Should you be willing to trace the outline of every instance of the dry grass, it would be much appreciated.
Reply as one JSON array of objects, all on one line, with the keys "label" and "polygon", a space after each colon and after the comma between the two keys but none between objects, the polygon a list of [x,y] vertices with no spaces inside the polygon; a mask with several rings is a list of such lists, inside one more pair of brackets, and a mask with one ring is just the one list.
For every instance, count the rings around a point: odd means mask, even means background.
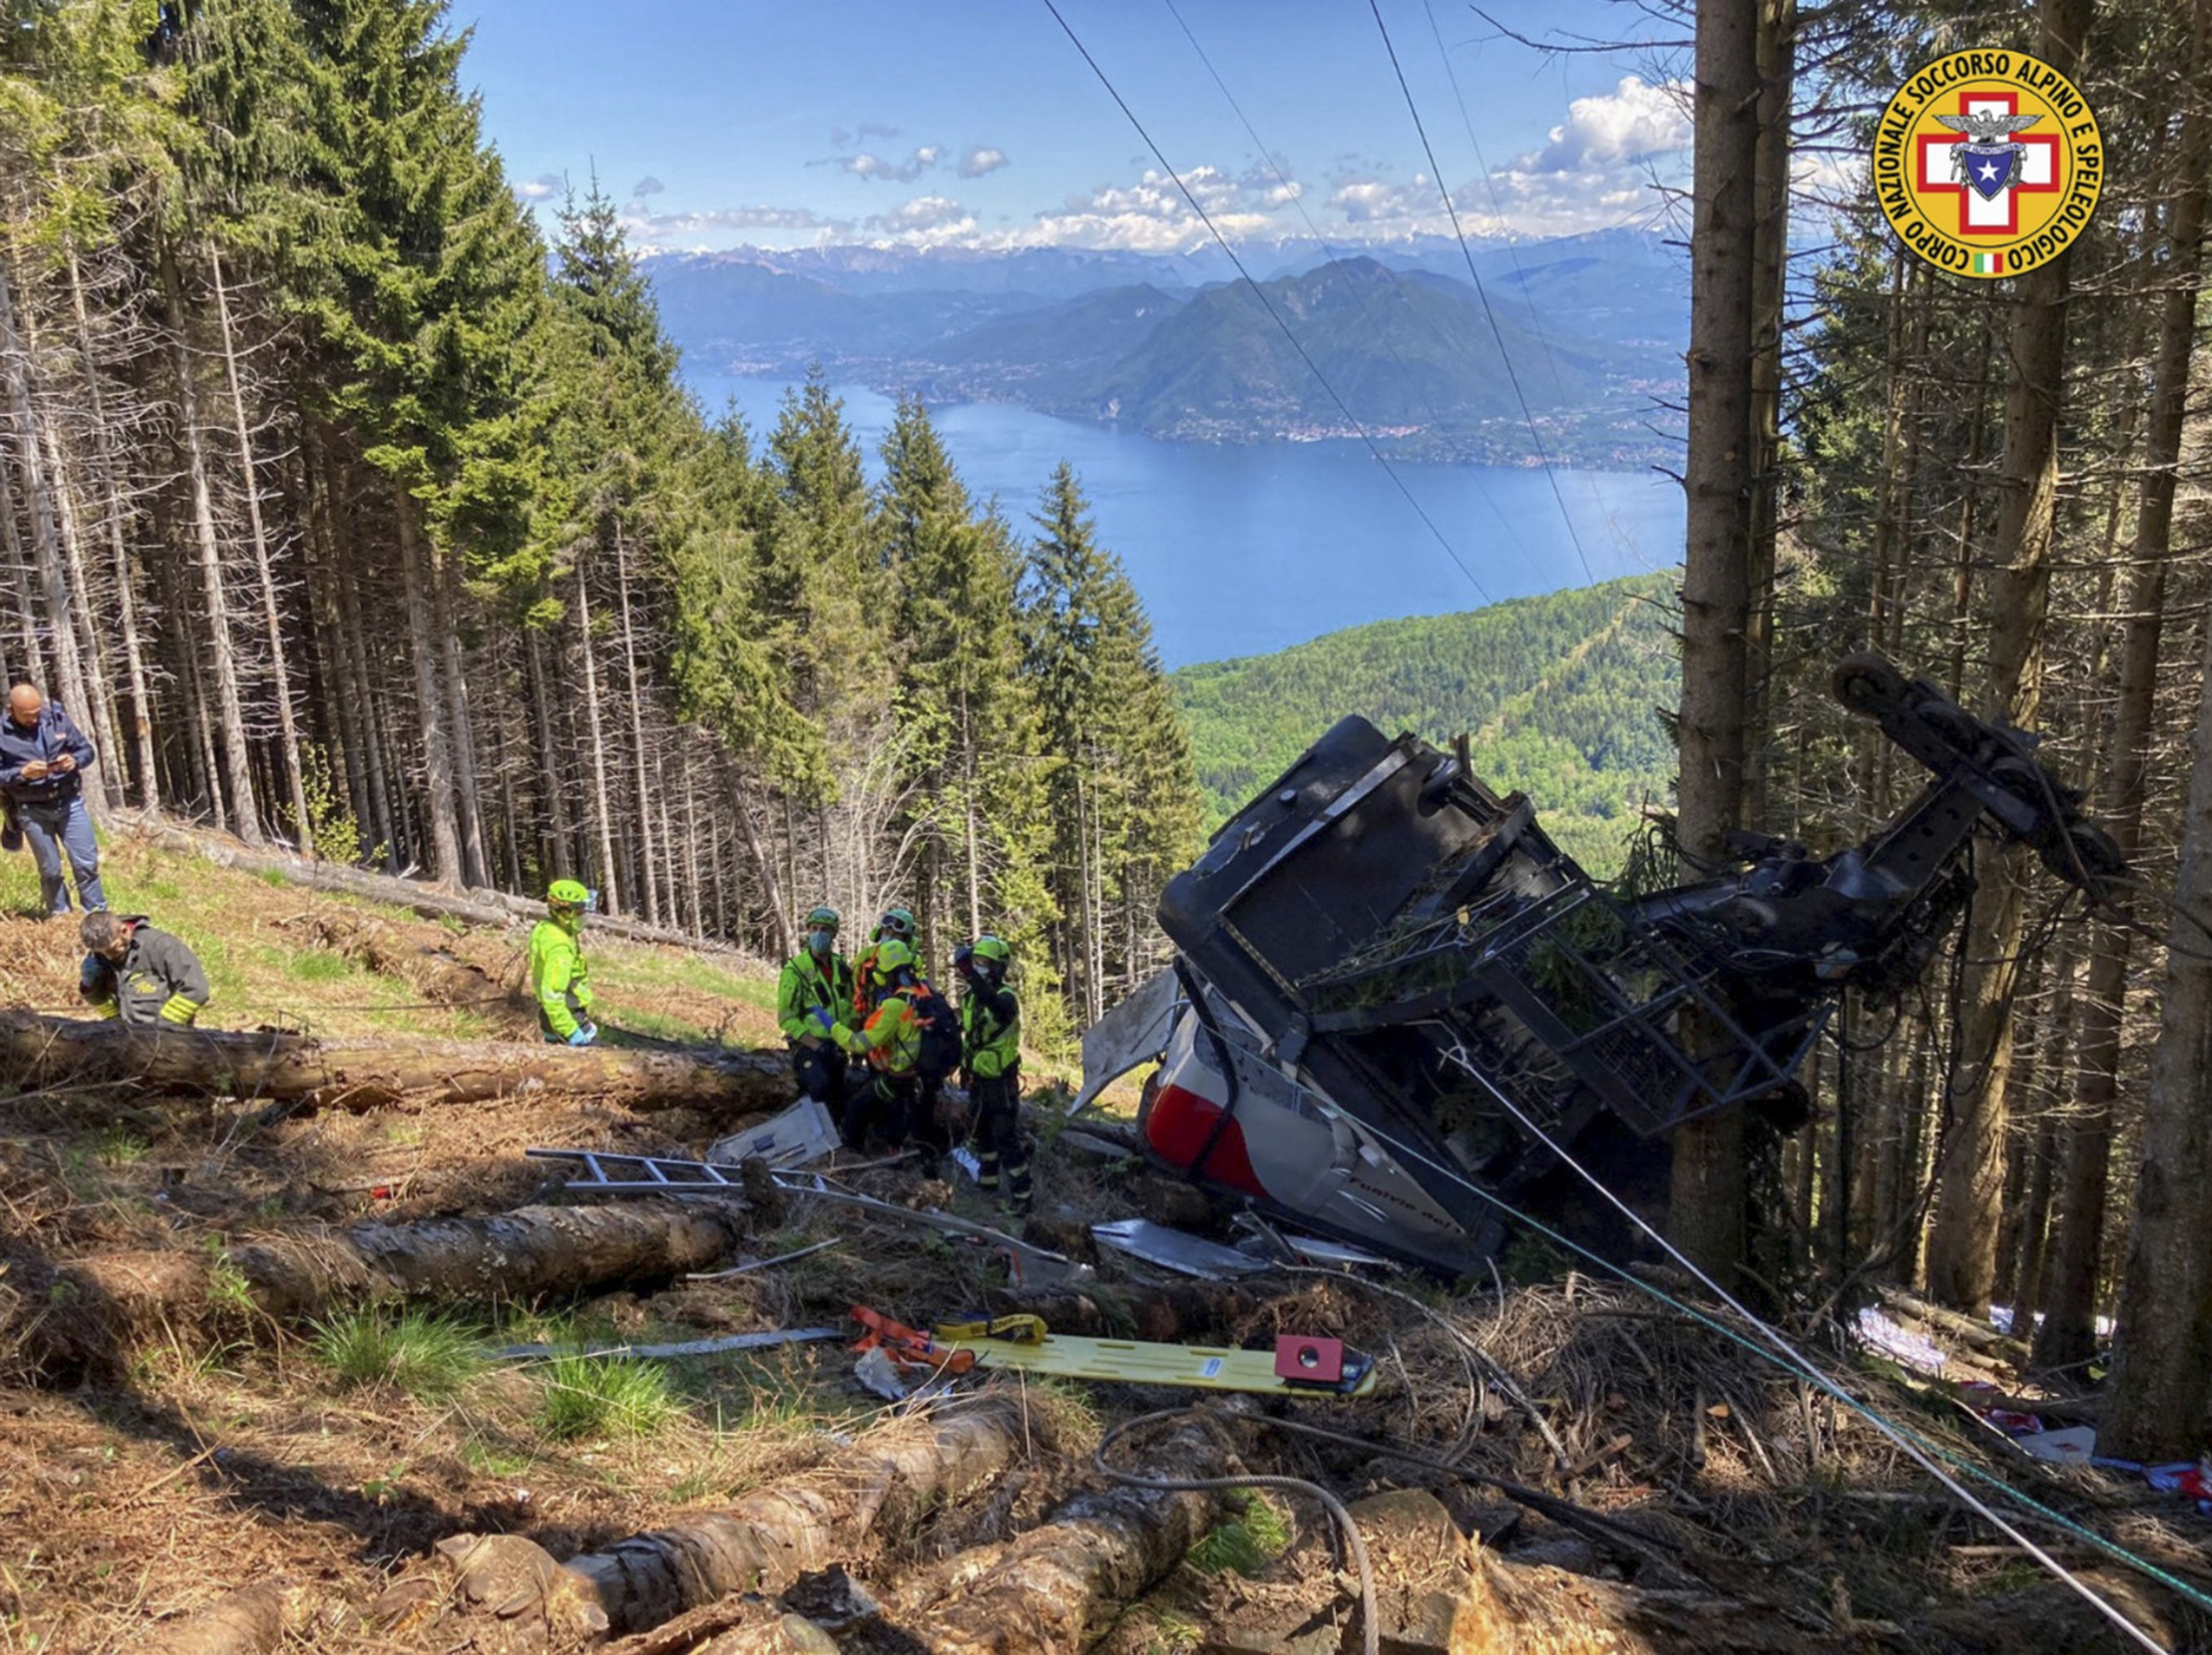
[{"label": "dry grass", "polygon": [[[591,1371],[663,1375],[635,1431],[559,1416],[579,1379],[552,1363],[447,1362],[431,1384],[366,1358],[349,1379],[317,1354],[310,1331],[277,1327],[223,1295],[219,1271],[204,1315],[149,1333],[116,1373],[24,1383],[6,1340],[40,1309],[0,1275],[0,1651],[131,1651],[151,1623],[257,1579],[313,1581],[331,1598],[363,1605],[441,1538],[458,1532],[521,1532],[565,1558],[815,1464],[884,1413],[835,1343]],[[1363,1399],[1300,1401],[1279,1411],[1537,1486],[1735,1563],[1756,1585],[1825,1612],[1841,1593],[1861,1617],[1910,1620],[1929,1598],[1969,1598],[2021,1584],[2012,1561],[1958,1545],[1990,1537],[1953,1514],[1875,1433],[1717,1336],[1627,1288],[1570,1278],[1457,1297],[1401,1280],[1418,1306],[1334,1278],[1276,1280],[1230,1337],[1251,1344],[1287,1331],[1334,1332],[1379,1356],[1378,1385]],[[235,1106],[90,1095],[0,1102],[0,1263],[131,1250],[197,1249],[301,1225],[497,1211],[545,1195],[546,1175],[520,1152],[537,1143],[697,1154],[712,1134],[703,1119],[524,1099],[420,1114],[317,1114],[248,1132]],[[770,1271],[455,1324],[481,1343],[647,1342],[841,1320],[859,1302],[911,1321],[992,1305],[1012,1280],[1005,1254],[804,1199],[748,1250],[763,1258],[837,1234],[844,1244]],[[220,992],[210,1023],[307,1022],[332,1033],[490,1033],[479,1011],[410,1008],[414,991],[314,948],[307,919],[344,901],[180,860],[125,841],[109,846],[115,896],[201,943]],[[1019,1531],[1092,1477],[1089,1456],[1106,1424],[1176,1398],[1119,1386],[1028,1382],[1021,1387],[1030,1452],[988,1494],[883,1543],[878,1582]],[[601,943],[594,954],[609,1024],[668,1035],[766,1039],[772,983],[679,952]],[[1575,1537],[1461,1479],[1253,1426],[1239,1429],[1248,1465],[1319,1478],[1348,1496],[1399,1483],[1432,1486],[1467,1527],[1552,1545]],[[0,999],[64,1005],[75,989],[74,939],[11,913],[28,899],[27,858],[0,858]],[[1157,1197],[1130,1167],[1060,1148],[1039,1160],[1039,1212],[1079,1246],[1083,1223],[1144,1212]],[[1249,1586],[1325,1602],[1336,1589],[1323,1538],[1297,1513],[1293,1545],[1270,1516],[1217,1548],[1259,1577]],[[1189,1648],[1223,1587],[1189,1570],[1126,1620],[1116,1649]],[[2182,1566],[2210,1530],[2186,1512],[2147,1505],[2106,1513],[2106,1526]],[[1856,1382],[1918,1429],[1985,1458],[1996,1451],[1958,1415],[1867,1370]],[[394,929],[512,980],[521,931],[471,936],[386,911]],[[413,1634],[317,1631],[309,1646],[331,1652],[454,1647],[451,1625]],[[2076,1510],[2112,1497],[2109,1484],[2002,1462],[2004,1475]],[[1108,1306],[1146,1289],[1148,1271],[1109,1255],[1091,1292]],[[896,1203],[912,1192],[911,1173],[895,1167],[855,1175],[855,1187]],[[975,1190],[957,1183],[946,1197],[967,1217],[1001,1222]],[[1589,1565],[1636,1576],[1637,1556],[1599,1551]],[[1500,1388],[1501,1370],[1550,1433]]]}]

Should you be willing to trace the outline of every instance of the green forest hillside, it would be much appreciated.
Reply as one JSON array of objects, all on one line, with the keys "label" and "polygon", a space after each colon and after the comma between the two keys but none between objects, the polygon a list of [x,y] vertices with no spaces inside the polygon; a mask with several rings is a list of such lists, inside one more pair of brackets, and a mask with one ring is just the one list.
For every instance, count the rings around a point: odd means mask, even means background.
[{"label": "green forest hillside", "polygon": [[1597,873],[1613,872],[1644,803],[1672,801],[1674,749],[1655,710],[1676,702],[1680,660],[1666,621],[1674,577],[1657,573],[1443,616],[1380,622],[1331,634],[1274,654],[1192,666],[1172,676],[1188,719],[1211,829],[1243,804],[1340,716],[1358,712],[1393,735],[1408,729],[1442,744],[1463,730],[1473,734],[1475,770],[1497,789],[1527,791],[1553,837]]}]

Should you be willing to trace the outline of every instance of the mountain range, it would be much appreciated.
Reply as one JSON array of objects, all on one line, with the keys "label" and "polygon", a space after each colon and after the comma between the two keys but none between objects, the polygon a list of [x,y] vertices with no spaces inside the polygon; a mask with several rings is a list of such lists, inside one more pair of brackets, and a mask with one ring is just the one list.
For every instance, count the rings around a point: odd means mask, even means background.
[{"label": "mountain range", "polygon": [[1551,457],[1593,464],[1639,464],[1653,456],[1654,402],[1676,387],[1686,324],[1686,275],[1674,249],[1638,232],[1525,244],[1401,243],[1348,255],[1310,243],[1277,243],[1239,279],[1221,253],[1161,255],[1053,248],[1003,252],[848,247],[659,255],[648,263],[665,323],[696,374],[793,375],[818,362],[832,378],[941,402],[1003,401],[1175,440],[1241,442],[1382,435],[1407,456],[1518,464],[1534,458],[1533,420]]}]

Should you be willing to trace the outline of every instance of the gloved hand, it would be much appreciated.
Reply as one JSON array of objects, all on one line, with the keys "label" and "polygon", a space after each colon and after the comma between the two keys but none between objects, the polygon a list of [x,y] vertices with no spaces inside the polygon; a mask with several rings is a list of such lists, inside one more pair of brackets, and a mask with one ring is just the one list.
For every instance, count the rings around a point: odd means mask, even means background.
[{"label": "gloved hand", "polygon": [[592,1045],[598,1032],[595,1026],[588,1024],[580,1024],[574,1032],[568,1038],[567,1044],[571,1046],[580,1047]]}]

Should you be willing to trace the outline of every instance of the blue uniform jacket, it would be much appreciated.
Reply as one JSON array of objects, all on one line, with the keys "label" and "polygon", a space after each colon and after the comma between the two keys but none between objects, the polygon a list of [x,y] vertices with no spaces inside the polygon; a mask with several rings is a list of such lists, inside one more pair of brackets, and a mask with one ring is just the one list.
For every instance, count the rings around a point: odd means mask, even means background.
[{"label": "blue uniform jacket", "polygon": [[[3,709],[0,709],[0,790],[21,804],[50,805],[65,803],[76,796],[81,787],[81,773],[96,762],[95,749],[58,705],[50,700],[44,705],[32,730],[23,730]],[[77,771],[26,781],[21,774],[26,765],[37,761],[51,761],[66,754],[76,759]]]}]

